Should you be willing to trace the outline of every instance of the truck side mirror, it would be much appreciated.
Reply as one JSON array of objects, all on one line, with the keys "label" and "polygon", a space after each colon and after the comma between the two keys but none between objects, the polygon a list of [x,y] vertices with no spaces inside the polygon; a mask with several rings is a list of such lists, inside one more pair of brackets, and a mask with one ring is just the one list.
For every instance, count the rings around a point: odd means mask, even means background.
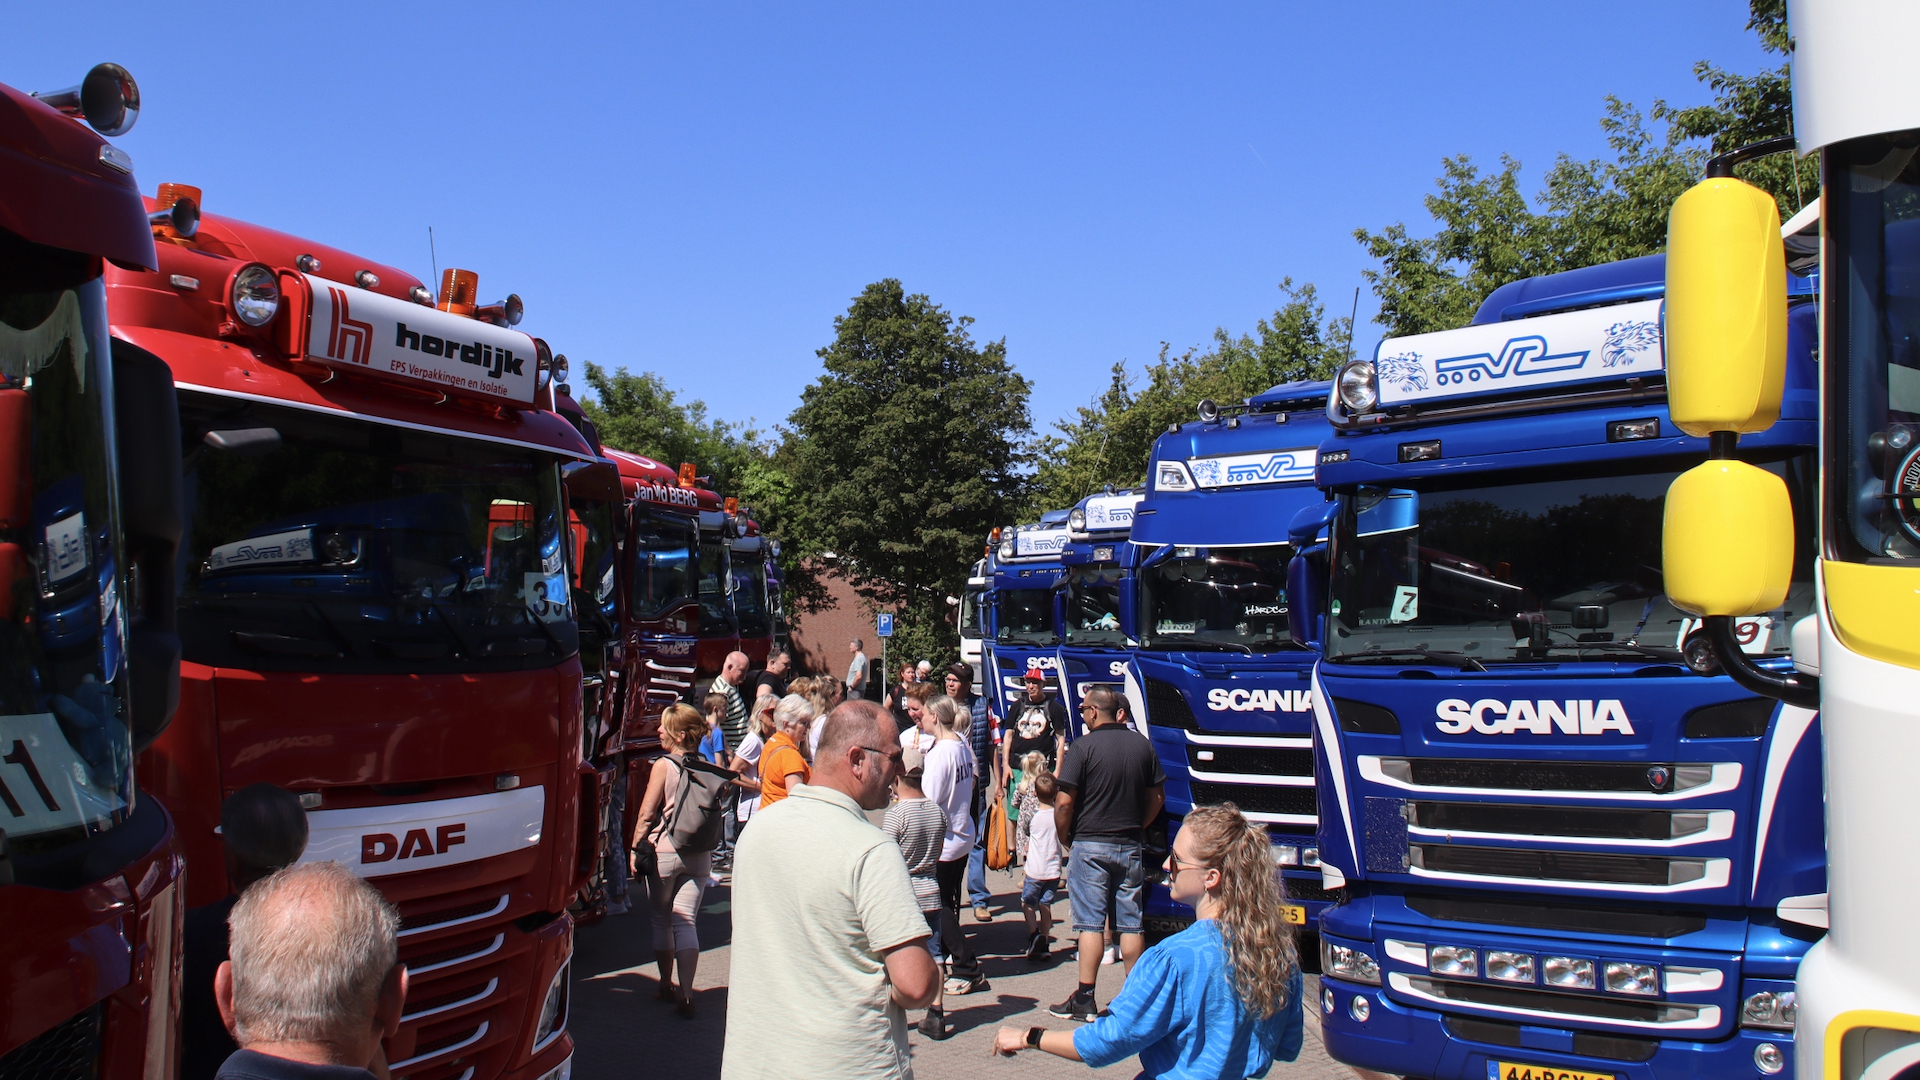
[{"label": "truck side mirror", "polygon": [[1664,324],[1670,416],[1688,434],[1703,438],[1716,431],[1751,433],[1765,430],[1778,418],[1785,378],[1787,326],[1785,258],[1777,206],[1771,195],[1734,178],[1710,178],[1694,186],[1676,201],[1669,218]]},{"label": "truck side mirror", "polygon": [[1298,646],[1318,652],[1324,637],[1325,584],[1328,570],[1325,544],[1305,548],[1290,559],[1287,572],[1288,628],[1291,640]]},{"label": "truck side mirror", "polygon": [[1684,473],[1671,484],[1665,504],[1663,532],[1664,584],[1669,601],[1683,610],[1703,616],[1747,616],[1771,611],[1782,605],[1791,581],[1794,536],[1791,502],[1785,482],[1769,471],[1734,459],[1712,459]]},{"label": "truck side mirror", "polygon": [[619,504],[624,500],[617,467],[610,461],[599,461],[593,462],[575,461],[562,466],[562,480],[570,497]]},{"label": "truck side mirror", "polygon": [[1297,512],[1290,521],[1288,528],[1289,543],[1300,551],[1316,543],[1322,533],[1329,529],[1338,515],[1339,503],[1331,499],[1320,503],[1308,505]]},{"label": "truck side mirror", "polygon": [[176,631],[176,554],[182,535],[182,447],[172,370],[158,357],[116,339],[112,344],[116,441],[119,455],[120,509],[129,567],[131,617],[128,624],[129,715],[136,754],[154,741],[170,723],[178,703],[181,644]]}]

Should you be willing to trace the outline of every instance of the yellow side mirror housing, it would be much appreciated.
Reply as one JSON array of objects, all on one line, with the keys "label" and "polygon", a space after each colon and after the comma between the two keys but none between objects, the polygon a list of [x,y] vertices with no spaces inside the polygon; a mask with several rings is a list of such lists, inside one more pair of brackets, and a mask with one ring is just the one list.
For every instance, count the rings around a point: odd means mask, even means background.
[{"label": "yellow side mirror housing", "polygon": [[1779,416],[1786,364],[1786,271],[1777,205],[1772,196],[1736,178],[1708,178],[1677,199],[1669,217],[1665,312],[1669,409],[1676,427],[1699,438],[1715,431],[1750,433],[1766,430]]},{"label": "yellow side mirror housing", "polygon": [[1771,472],[1737,460],[1712,459],[1682,474],[1671,484],[1664,507],[1663,550],[1666,595],[1677,608],[1698,615],[1748,616],[1775,610],[1783,603],[1791,581],[1794,535],[1791,499],[1784,481]]}]

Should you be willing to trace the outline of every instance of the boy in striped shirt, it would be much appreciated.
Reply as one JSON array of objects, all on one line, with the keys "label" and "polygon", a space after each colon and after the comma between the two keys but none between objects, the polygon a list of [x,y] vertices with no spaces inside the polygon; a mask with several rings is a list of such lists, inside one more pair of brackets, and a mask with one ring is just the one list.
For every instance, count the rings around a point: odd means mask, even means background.
[{"label": "boy in striped shirt", "polygon": [[[942,906],[935,875],[948,825],[946,815],[939,805],[926,796],[923,790],[924,754],[909,742],[902,749],[902,773],[896,781],[896,799],[886,812],[882,829],[900,848],[908,869],[915,898],[922,913],[936,937],[941,933]],[[935,997],[919,1027],[923,1035],[936,1040],[945,1039],[950,1033],[945,1025],[940,990],[936,988]]]}]

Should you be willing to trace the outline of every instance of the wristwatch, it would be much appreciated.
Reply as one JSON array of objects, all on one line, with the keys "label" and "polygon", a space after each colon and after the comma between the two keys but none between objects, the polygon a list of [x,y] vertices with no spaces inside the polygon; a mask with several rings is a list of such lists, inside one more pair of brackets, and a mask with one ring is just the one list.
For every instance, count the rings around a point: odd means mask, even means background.
[{"label": "wristwatch", "polygon": [[1047,1029],[1039,1026],[1029,1027],[1026,1038],[1026,1045],[1031,1048],[1036,1049],[1040,1049],[1041,1045],[1041,1038]]}]

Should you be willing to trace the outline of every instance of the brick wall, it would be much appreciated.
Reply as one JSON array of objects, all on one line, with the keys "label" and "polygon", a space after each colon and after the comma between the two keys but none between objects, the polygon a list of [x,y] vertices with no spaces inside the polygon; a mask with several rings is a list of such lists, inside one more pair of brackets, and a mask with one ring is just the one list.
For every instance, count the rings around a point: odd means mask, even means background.
[{"label": "brick wall", "polygon": [[846,645],[854,638],[862,638],[869,658],[877,668],[880,655],[880,643],[875,631],[873,612],[845,579],[833,571],[819,573],[819,579],[836,604],[827,611],[808,614],[793,620],[791,635],[795,673],[832,675],[844,679],[850,658]]}]

